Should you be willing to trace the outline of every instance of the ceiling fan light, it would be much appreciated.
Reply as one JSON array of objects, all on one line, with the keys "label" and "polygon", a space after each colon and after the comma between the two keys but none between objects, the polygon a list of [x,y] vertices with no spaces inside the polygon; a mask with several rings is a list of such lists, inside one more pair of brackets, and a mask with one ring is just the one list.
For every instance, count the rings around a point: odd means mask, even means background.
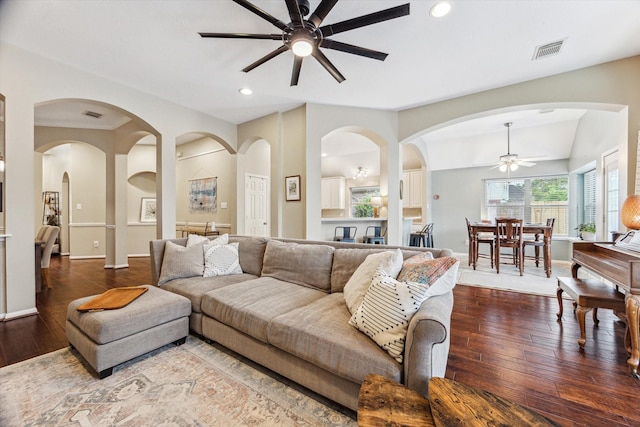
[{"label": "ceiling fan light", "polygon": [[510,166],[510,170],[513,171],[517,170],[518,168],[518,164],[514,163],[513,162]]},{"label": "ceiling fan light", "polygon": [[296,56],[305,57],[311,54],[313,50],[313,46],[312,42],[304,38],[302,38],[293,42],[291,46],[293,52]]},{"label": "ceiling fan light", "polygon": [[507,165],[505,164],[503,164],[499,166],[500,173],[501,172],[506,172],[507,168]]}]

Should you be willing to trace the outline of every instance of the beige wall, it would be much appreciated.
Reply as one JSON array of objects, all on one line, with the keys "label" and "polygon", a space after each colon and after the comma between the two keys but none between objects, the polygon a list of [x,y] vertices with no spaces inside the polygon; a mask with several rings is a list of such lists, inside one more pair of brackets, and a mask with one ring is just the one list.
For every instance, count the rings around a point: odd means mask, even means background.
[{"label": "beige wall", "polygon": [[[235,220],[232,216],[232,212],[235,212],[236,198],[236,155],[231,154],[218,143],[210,138],[203,138],[189,143],[180,145],[178,149],[182,153],[182,157],[178,158],[176,162],[176,218],[179,223],[188,222],[203,225],[208,222],[215,221],[217,225],[227,227],[231,225],[235,226]],[[217,176],[217,208],[215,213],[189,213],[189,186],[191,180],[208,178]],[[222,202],[227,202],[227,208],[222,208]]]},{"label": "beige wall", "polygon": [[[306,238],[306,212],[307,200],[311,198],[319,199],[320,195],[319,189],[316,193],[305,194],[306,166],[306,109],[302,107],[283,114],[282,151],[282,171],[283,177],[300,175],[301,201],[285,201],[282,207],[282,216],[283,226],[281,236],[289,238]],[[284,193],[284,178],[280,183]]]}]

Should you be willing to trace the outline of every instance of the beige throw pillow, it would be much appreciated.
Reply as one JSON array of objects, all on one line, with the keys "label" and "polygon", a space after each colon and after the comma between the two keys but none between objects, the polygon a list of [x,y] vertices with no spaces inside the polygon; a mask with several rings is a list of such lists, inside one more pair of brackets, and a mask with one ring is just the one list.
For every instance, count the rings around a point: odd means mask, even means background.
[{"label": "beige throw pillow", "polygon": [[203,245],[197,244],[187,247],[167,241],[165,247],[158,285],[161,285],[173,279],[198,276],[202,276],[204,268]]},{"label": "beige throw pillow", "polygon": [[395,279],[402,267],[403,260],[403,256],[400,248],[393,251],[386,251],[369,255],[365,259],[356,270],[346,284],[343,291],[346,304],[351,314],[355,313],[362,302],[365,294],[370,286],[373,277],[377,269],[381,269],[389,276]]}]

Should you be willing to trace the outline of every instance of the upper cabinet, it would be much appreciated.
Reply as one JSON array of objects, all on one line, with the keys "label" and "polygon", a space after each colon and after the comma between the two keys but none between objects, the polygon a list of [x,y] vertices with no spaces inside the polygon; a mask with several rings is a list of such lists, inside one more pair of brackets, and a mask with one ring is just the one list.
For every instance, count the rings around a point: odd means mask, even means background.
[{"label": "upper cabinet", "polygon": [[321,209],[345,209],[345,177],[331,177],[321,179]]},{"label": "upper cabinet", "polygon": [[423,191],[422,187],[423,183],[422,174],[423,174],[422,170],[408,170],[403,172],[402,178],[403,182],[403,208],[422,208],[422,197]]}]

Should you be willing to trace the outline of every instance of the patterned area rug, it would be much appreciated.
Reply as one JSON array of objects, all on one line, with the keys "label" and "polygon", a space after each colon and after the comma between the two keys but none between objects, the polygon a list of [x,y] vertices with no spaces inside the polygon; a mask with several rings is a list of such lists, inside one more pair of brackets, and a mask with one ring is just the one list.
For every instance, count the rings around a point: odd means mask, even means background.
[{"label": "patterned area rug", "polygon": [[326,405],[254,368],[225,352],[196,338],[190,336],[185,344],[178,347],[170,345],[116,367],[112,376],[100,380],[87,370],[74,351],[67,348],[0,369],[0,426],[224,426],[260,425],[265,426],[355,426],[354,413],[337,405]]}]

